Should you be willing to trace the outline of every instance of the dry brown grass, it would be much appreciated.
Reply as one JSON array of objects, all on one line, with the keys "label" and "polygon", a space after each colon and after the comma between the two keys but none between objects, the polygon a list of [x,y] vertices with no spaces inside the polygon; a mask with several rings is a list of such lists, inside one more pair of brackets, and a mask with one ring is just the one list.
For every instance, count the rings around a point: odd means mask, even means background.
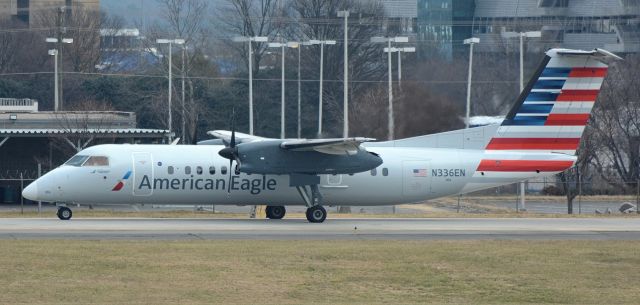
[{"label": "dry brown grass", "polygon": [[149,241],[16,241],[2,240],[0,246],[0,304],[343,304],[637,304],[640,291],[640,242],[634,241],[337,241],[181,241],[171,242]]}]

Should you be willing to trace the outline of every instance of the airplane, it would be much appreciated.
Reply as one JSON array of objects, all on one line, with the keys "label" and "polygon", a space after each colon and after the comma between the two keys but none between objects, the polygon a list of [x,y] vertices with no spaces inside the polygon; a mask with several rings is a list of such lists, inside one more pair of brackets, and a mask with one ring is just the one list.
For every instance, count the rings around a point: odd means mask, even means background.
[{"label": "airplane", "polygon": [[286,206],[306,206],[307,221],[321,224],[327,217],[326,205],[355,206],[391,205],[422,202],[439,197],[461,194],[556,174],[573,166],[577,159],[576,151],[611,61],[622,59],[603,49],[586,50],[552,49],[547,52],[535,73],[502,123],[390,141],[378,142],[368,138],[324,139],[269,139],[232,131],[213,131],[208,133],[218,138],[193,145],[152,145],[118,144],[98,145],[84,149],[63,164],[30,184],[22,193],[25,198],[36,201],[55,202],[59,206],[57,216],[62,220],[68,220],[73,216],[68,204],[116,204],[265,205],[267,219],[282,219],[286,213]]}]

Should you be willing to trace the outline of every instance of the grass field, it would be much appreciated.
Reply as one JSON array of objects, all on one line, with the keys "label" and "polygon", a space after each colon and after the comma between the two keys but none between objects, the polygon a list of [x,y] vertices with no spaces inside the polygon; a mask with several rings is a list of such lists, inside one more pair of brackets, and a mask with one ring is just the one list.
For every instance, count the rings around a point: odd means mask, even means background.
[{"label": "grass field", "polygon": [[42,241],[4,241],[0,242],[0,304],[317,304],[636,304],[640,303],[640,242],[596,241],[283,241]]}]

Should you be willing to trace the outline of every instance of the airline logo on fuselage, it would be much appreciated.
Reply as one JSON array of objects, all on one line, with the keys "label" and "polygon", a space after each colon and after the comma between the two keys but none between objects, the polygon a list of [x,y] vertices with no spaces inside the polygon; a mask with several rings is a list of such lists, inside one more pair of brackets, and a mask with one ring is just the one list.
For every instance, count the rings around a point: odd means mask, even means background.
[{"label": "airline logo on fuselage", "polygon": [[112,191],[120,191],[124,186],[124,182],[130,178],[132,172],[130,170],[126,172],[122,179],[118,181],[118,182],[112,189]]},{"label": "airline logo on fuselage", "polygon": [[[193,190],[197,191],[204,190],[216,190],[227,191],[227,187],[228,179],[190,178],[158,178],[152,179],[147,175],[143,175],[137,188],[141,190]],[[260,178],[248,179],[237,176],[231,176],[230,190],[235,191],[247,191],[253,195],[257,195],[264,191],[276,191],[277,181],[274,179],[269,179],[264,175]]]}]

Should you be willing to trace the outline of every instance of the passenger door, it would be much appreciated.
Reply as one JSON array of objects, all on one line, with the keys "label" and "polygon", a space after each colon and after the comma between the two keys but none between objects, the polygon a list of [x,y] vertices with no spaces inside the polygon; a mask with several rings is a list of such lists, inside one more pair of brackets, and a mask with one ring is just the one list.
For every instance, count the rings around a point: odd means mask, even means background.
[{"label": "passenger door", "polygon": [[[154,175],[153,170],[153,159],[151,153],[137,152],[132,154],[133,162],[133,196],[151,196],[153,192]],[[143,182],[148,183],[151,187],[138,188]]]}]

